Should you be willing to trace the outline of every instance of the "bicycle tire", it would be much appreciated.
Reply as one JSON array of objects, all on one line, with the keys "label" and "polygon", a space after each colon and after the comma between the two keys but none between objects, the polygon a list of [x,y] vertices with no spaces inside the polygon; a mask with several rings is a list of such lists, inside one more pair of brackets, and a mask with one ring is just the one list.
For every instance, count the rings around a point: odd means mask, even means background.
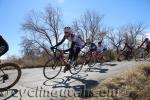
[{"label": "bicycle tire", "polygon": [[[4,91],[11,88],[12,87],[18,82],[21,76],[21,72],[22,74],[21,69],[17,64],[13,63],[4,63],[0,65],[0,71],[4,73],[3,67],[4,68],[5,68],[9,66],[10,69],[11,67],[17,70],[17,76],[15,80],[9,85],[4,87],[0,87],[0,91]],[[7,68],[6,70],[8,70]]]},{"label": "bicycle tire", "polygon": [[[78,74],[82,69],[83,65],[78,65],[76,66],[74,66],[74,67],[69,70],[72,75]],[[81,66],[79,67],[77,68],[77,67],[78,66]],[[75,72],[73,72],[74,69]],[[79,70],[75,70],[77,69],[78,69]],[[72,69],[73,69],[73,70],[72,71]]]},{"label": "bicycle tire", "polygon": [[[92,67],[96,64],[96,60],[94,60],[94,63],[91,57],[92,55],[88,53],[86,55],[86,52],[83,56],[83,60],[84,58],[86,63],[90,68]],[[89,59],[89,57],[90,57],[90,58]]]},{"label": "bicycle tire", "polygon": [[143,49],[139,50],[141,49],[136,49],[136,51],[134,53],[134,57],[135,61],[141,61],[144,57],[143,58],[144,55],[142,51],[141,50]]},{"label": "bicycle tire", "polygon": [[[43,69],[43,73],[44,77],[48,79],[52,79],[58,76],[62,69],[62,65],[61,65],[58,67],[57,65],[59,61],[58,59],[52,59],[48,60],[45,64]],[[58,71],[57,73],[56,71],[56,74],[52,76],[50,76],[51,73],[49,71],[48,73],[46,72],[47,68],[46,70],[47,66],[49,69],[48,70],[52,69],[53,72],[57,69],[55,68],[59,68]],[[54,64],[51,64],[53,60]],[[52,65],[49,65],[50,64]],[[53,74],[54,74],[55,73],[53,73]],[[50,75],[48,75],[48,74],[49,74]]]},{"label": "bicycle tire", "polygon": [[[76,62],[77,62],[77,65],[74,66],[69,69],[71,70],[69,70],[72,75],[78,74],[82,69],[83,65],[84,65],[84,61],[81,60],[83,60],[82,57],[83,59],[83,55],[80,59],[79,57]],[[77,69],[79,70],[76,70]],[[73,71],[74,71],[74,72],[73,73]]]},{"label": "bicycle tire", "polygon": [[146,50],[144,54],[144,58],[146,61],[150,61],[150,53],[146,53]]},{"label": "bicycle tire", "polygon": [[90,68],[94,66],[96,64],[96,60],[95,59],[93,60],[92,61],[91,56],[88,63],[88,65]]}]

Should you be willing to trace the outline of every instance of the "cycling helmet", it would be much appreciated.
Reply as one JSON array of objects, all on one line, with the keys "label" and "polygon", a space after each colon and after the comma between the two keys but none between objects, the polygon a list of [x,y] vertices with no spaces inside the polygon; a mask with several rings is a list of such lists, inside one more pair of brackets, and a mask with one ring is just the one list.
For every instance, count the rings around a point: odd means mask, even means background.
[{"label": "cycling helmet", "polygon": [[145,37],[145,41],[148,41],[150,39],[146,38]]},{"label": "cycling helmet", "polygon": [[125,43],[125,45],[128,45],[128,43]]},{"label": "cycling helmet", "polygon": [[64,27],[64,33],[72,33],[72,31],[71,27]]}]

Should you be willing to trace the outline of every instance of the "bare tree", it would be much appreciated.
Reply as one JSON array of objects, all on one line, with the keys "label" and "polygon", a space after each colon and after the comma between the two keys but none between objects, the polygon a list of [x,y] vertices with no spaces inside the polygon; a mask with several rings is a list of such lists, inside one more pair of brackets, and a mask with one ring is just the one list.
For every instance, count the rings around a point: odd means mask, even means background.
[{"label": "bare tree", "polygon": [[114,49],[115,47],[116,50],[118,55],[119,51],[119,49],[121,45],[124,40],[124,36],[123,35],[124,33],[125,32],[120,29],[119,29],[115,31],[114,30],[110,30],[109,34],[107,34],[108,41],[110,41],[110,42]]},{"label": "bare tree", "polygon": [[22,46],[22,53],[24,53],[24,55],[33,55],[34,56],[35,55],[35,51],[38,50],[34,44],[33,41],[30,40],[25,37],[24,38],[23,36],[22,41],[20,45]]},{"label": "bare tree", "polygon": [[57,8],[53,8],[50,4],[47,8],[45,8],[43,12],[38,12],[32,11],[30,15],[28,15],[25,21],[22,25],[22,28],[27,34],[25,39],[28,39],[26,40],[22,40],[25,41],[29,41],[39,48],[43,48],[49,55],[49,47],[55,44],[52,43],[58,43],[60,33],[60,29],[62,25],[62,20],[61,20],[62,15],[60,11],[61,10]]},{"label": "bare tree", "polygon": [[146,34],[144,32],[146,28],[143,23],[139,23],[135,24],[129,24],[125,26],[124,27],[124,34],[125,42],[128,43],[134,47],[138,44],[138,38],[140,38],[141,36],[141,39],[144,34]]},{"label": "bare tree", "polygon": [[112,46],[116,48],[117,52],[118,53],[119,53],[119,49],[123,43],[127,43],[133,47],[134,48],[138,43],[138,38],[142,37],[144,34],[145,27],[144,26],[142,23],[137,23],[139,24],[129,24],[119,28],[115,31],[108,32],[110,33],[107,35],[107,37],[108,39],[112,45]]},{"label": "bare tree", "polygon": [[73,26],[75,30],[79,32],[82,38],[85,40],[88,38],[90,38],[92,41],[100,39],[100,38],[102,35],[103,33],[103,36],[105,32],[104,31],[102,27],[103,26],[102,23],[103,17],[102,15],[98,15],[95,11],[88,11],[88,10],[81,16],[80,20],[76,20],[73,22]]},{"label": "bare tree", "polygon": [[21,44],[20,44],[22,47],[23,58],[25,59],[29,59],[33,62],[31,63],[34,63],[34,61],[36,58],[40,53],[39,47],[38,49],[35,44],[34,44],[32,40],[30,40],[26,37],[23,37],[22,40]]}]

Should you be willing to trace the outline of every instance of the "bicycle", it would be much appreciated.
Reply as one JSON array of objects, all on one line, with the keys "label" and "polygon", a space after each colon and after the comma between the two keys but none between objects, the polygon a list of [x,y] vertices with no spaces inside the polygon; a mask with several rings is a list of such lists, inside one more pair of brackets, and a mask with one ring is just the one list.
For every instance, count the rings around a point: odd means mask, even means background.
[{"label": "bicycle", "polygon": [[150,61],[150,53],[149,53],[145,50],[146,49],[142,47],[138,47],[135,51],[134,53],[135,61],[139,61],[143,59],[144,60]]},{"label": "bicycle", "polygon": [[17,64],[13,63],[0,63],[0,91],[4,91],[14,86],[19,80],[21,76],[21,69]]},{"label": "bicycle", "polygon": [[93,51],[90,51],[86,52],[82,52],[83,54],[82,58],[85,60],[84,63],[85,66],[86,64],[90,67],[88,68],[92,68],[95,64],[101,62],[99,63],[103,63],[104,62],[106,58],[104,54],[104,52],[100,53],[96,52],[97,51],[91,52]]},{"label": "bicycle", "polygon": [[121,52],[118,57],[118,61],[126,60],[130,61],[133,57],[134,53],[133,55],[133,51],[126,51],[128,50],[124,51],[121,50]]},{"label": "bicycle", "polygon": [[[74,75],[80,72],[83,66],[83,61],[82,63],[81,59],[77,59],[76,62],[76,64],[71,64],[73,65],[68,64],[68,63],[64,55],[66,53],[62,52],[64,51],[56,48],[52,49],[51,49],[53,53],[53,57],[48,60],[44,66],[43,71],[44,77],[48,79],[52,79],[58,76],[62,69],[63,64],[65,66],[64,70],[67,66],[70,66],[70,70],[69,68],[70,73]],[[53,75],[52,73],[53,71]]]}]

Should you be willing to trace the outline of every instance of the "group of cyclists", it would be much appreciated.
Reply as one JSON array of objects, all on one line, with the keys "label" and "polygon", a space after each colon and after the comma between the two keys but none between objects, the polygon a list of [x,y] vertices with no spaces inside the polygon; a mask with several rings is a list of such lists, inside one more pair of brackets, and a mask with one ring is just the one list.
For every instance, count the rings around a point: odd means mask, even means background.
[{"label": "group of cyclists", "polygon": [[71,47],[69,49],[65,50],[62,51],[66,52],[69,51],[68,64],[69,65],[65,67],[64,72],[68,71],[70,69],[70,65],[72,64],[76,64],[76,61],[81,50],[82,49],[85,47],[88,47],[85,49],[89,49],[87,50],[91,52],[96,52],[96,51],[100,53],[101,52],[105,51],[106,49],[107,48],[103,48],[102,43],[103,42],[98,42],[98,43],[97,47],[96,44],[91,41],[90,39],[86,39],[86,42],[77,34],[73,32],[74,31],[70,28],[72,27],[65,27],[64,30],[64,36],[62,40],[57,44],[54,46],[50,48],[53,49],[62,44],[66,39],[70,41],[71,41]]},{"label": "group of cyclists", "polygon": [[[90,40],[91,39],[86,39],[86,42],[77,34],[73,32],[74,31],[70,28],[72,27],[65,27],[64,30],[64,35],[63,40],[54,46],[50,48],[53,49],[58,46],[62,44],[65,40],[66,39],[68,39],[72,43],[70,48],[66,50],[64,50],[64,52],[69,51],[68,63],[71,64],[71,63],[75,63],[76,59],[77,59],[79,54],[81,50],[82,49],[86,47],[88,47],[88,50],[86,51],[95,52],[101,53],[107,50],[107,48],[103,46],[102,41],[99,41],[97,45]],[[133,50],[132,46],[131,46],[127,43],[125,43],[125,45],[122,51],[125,51],[128,56],[132,51]],[[148,38],[147,37],[139,47],[142,47],[144,43],[146,46],[145,50],[149,53],[150,46],[150,42]],[[70,69],[70,66],[66,66],[64,72]]]},{"label": "group of cyclists", "polygon": [[[127,59],[132,56],[134,55],[132,55],[134,51],[134,49],[129,43],[125,43],[124,48],[120,51],[122,51],[122,53],[126,58]],[[140,46],[138,46],[138,49],[141,48],[145,49],[143,50],[146,51],[148,55],[149,54],[150,48],[150,40],[147,38],[146,37]],[[145,44],[145,47],[142,46]],[[119,61],[120,61],[119,57],[118,60]]]},{"label": "group of cyclists", "polygon": [[[57,44],[55,46],[51,47],[51,49],[55,49],[56,48],[63,43],[66,39],[70,41],[71,43],[71,45],[69,49],[63,51],[65,52],[69,51],[68,64],[76,63],[74,62],[76,61],[81,50],[82,49],[86,46],[87,48],[88,46],[89,51],[92,52],[96,52],[101,53],[107,50],[107,48],[102,45],[102,41],[98,42],[98,44],[97,45],[90,40],[91,39],[86,39],[86,41],[83,40],[78,34],[74,33],[74,32],[71,27],[65,27],[64,30],[64,36],[62,40]],[[1,56],[7,52],[8,50],[8,45],[6,41],[1,37],[3,36],[0,36],[0,56]],[[146,46],[145,50],[149,53],[150,49],[150,41],[147,37],[140,46],[141,47],[142,47],[144,43]],[[124,51],[125,50],[127,55],[131,53],[133,48],[127,43],[125,43],[125,45],[122,51]],[[66,66],[64,72],[65,72],[70,69],[70,66]]]}]

